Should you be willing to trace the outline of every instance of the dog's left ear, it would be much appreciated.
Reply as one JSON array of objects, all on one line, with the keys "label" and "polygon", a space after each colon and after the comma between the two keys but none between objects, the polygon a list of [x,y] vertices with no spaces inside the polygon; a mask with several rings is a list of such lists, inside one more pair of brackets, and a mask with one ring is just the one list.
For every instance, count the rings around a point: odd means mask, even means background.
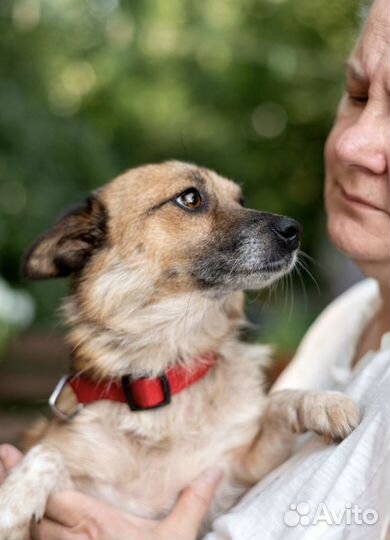
[{"label": "dog's left ear", "polygon": [[60,217],[51,229],[34,243],[25,256],[22,268],[23,277],[35,280],[68,276],[82,269],[93,253],[105,244],[107,233],[107,212],[102,202],[95,196],[90,196],[82,205],[70,210]]}]

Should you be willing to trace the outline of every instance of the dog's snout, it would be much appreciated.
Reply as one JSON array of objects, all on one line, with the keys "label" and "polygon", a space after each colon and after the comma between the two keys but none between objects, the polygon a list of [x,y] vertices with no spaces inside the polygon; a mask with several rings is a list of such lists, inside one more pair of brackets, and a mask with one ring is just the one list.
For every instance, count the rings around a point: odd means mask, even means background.
[{"label": "dog's snout", "polygon": [[276,235],[281,245],[291,251],[293,251],[298,248],[299,244],[300,237],[302,232],[302,228],[300,224],[294,219],[285,217],[282,217],[275,221],[272,226],[272,229]]}]

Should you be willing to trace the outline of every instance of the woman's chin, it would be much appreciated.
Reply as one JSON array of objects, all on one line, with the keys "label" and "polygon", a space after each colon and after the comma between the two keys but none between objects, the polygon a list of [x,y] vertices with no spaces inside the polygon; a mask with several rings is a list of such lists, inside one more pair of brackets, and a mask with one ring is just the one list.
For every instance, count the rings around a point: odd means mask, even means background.
[{"label": "woman's chin", "polygon": [[328,232],[330,239],[337,249],[352,259],[357,263],[384,263],[389,264],[390,258],[390,229],[388,223],[378,231],[371,230],[362,223],[345,216],[335,216],[330,213],[327,224]]}]

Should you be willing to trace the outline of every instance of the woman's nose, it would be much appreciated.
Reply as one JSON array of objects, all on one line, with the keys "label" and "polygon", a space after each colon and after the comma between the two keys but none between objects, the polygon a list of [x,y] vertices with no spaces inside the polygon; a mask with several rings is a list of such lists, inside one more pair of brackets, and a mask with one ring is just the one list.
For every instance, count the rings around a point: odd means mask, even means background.
[{"label": "woman's nose", "polygon": [[340,133],[335,148],[338,157],[345,165],[355,167],[364,168],[374,174],[380,175],[386,173],[387,165],[387,154],[388,150],[386,146],[389,135],[389,130],[388,121],[384,115],[379,115],[370,111],[367,107],[353,122]]}]

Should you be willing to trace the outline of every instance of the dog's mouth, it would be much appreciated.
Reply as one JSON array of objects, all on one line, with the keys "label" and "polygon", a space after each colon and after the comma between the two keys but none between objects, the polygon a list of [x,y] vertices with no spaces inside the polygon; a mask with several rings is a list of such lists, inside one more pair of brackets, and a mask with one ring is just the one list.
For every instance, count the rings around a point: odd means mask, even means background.
[{"label": "dog's mouth", "polygon": [[293,254],[286,256],[272,262],[265,264],[261,264],[252,268],[233,268],[229,275],[251,275],[260,277],[264,275],[269,277],[280,274],[282,272],[283,274],[289,272],[294,266],[297,258],[295,252]]},{"label": "dog's mouth", "polygon": [[231,283],[233,288],[258,290],[269,286],[276,281],[281,278],[292,270],[296,262],[297,258],[296,251],[275,261],[260,265],[256,268],[249,269],[245,268],[233,273],[236,278],[236,283]]},{"label": "dog's mouth", "polygon": [[297,249],[295,251],[271,261],[264,262],[256,252],[249,256],[242,255],[238,258],[225,256],[220,258],[216,261],[208,260],[197,266],[195,277],[199,287],[202,289],[211,289],[229,292],[235,290],[258,290],[269,286],[292,270],[297,260]]},{"label": "dog's mouth", "polygon": [[296,251],[286,256],[284,256],[279,259],[264,265],[260,265],[259,267],[249,271],[249,273],[258,274],[273,274],[281,272],[287,272],[291,270],[295,264],[296,260]]}]

